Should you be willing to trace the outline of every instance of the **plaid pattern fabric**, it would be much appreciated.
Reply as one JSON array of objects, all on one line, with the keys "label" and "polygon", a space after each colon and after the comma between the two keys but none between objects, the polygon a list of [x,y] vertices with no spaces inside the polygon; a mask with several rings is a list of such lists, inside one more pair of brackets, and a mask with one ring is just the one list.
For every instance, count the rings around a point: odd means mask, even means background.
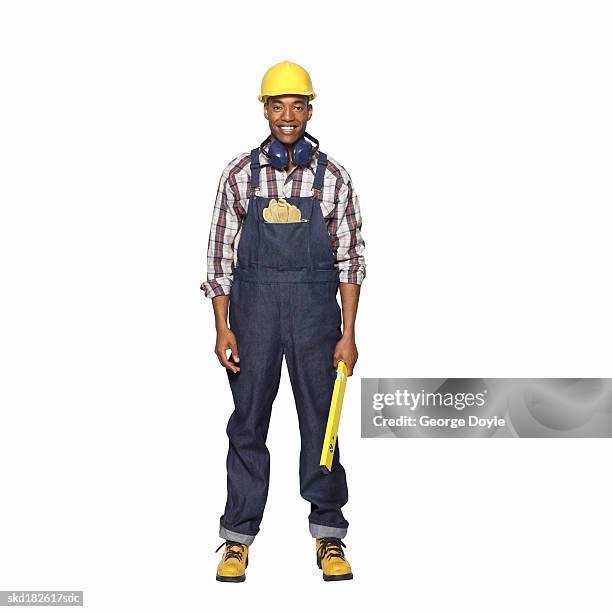
[{"label": "plaid pattern fabric", "polygon": [[[248,193],[250,186],[250,153],[244,153],[232,160],[223,172],[219,183],[210,231],[207,255],[207,280],[202,283],[201,288],[209,299],[218,295],[228,295],[230,291],[242,226],[249,204]],[[320,205],[327,225],[336,259],[340,282],[362,284],[366,272],[364,254],[365,243],[361,235],[361,216],[358,198],[353,188],[350,177],[346,171],[338,162],[328,157]],[[311,197],[318,156],[318,151],[306,168],[295,168],[286,178],[284,171],[273,168],[264,155],[260,152],[260,196],[273,198],[286,197]]]}]

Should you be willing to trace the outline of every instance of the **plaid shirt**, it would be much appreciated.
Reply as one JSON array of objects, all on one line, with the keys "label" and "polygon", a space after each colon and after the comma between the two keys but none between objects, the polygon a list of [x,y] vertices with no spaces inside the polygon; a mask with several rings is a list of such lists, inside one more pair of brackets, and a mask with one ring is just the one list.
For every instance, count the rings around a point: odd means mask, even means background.
[{"label": "plaid shirt", "polygon": [[[207,256],[207,280],[202,283],[201,288],[209,298],[221,295],[229,295],[236,263],[242,223],[249,205],[248,191],[250,187],[250,153],[244,153],[232,160],[223,171],[219,184],[210,231]],[[349,174],[338,162],[328,157],[320,205],[328,229],[336,259],[340,282],[361,284],[365,276],[364,241],[361,235],[361,216],[358,198],[353,188]],[[272,198],[311,196],[318,157],[318,151],[306,168],[294,168],[288,176],[286,171],[273,168],[265,156],[260,151],[260,196]]]}]

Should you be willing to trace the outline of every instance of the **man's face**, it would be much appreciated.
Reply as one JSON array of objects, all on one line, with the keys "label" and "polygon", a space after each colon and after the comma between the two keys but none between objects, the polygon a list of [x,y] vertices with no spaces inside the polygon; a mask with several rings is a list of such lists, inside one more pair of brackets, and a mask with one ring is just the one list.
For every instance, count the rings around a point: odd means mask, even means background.
[{"label": "man's face", "polygon": [[310,120],[312,113],[312,107],[308,102],[308,96],[290,95],[284,95],[269,97],[264,105],[264,116],[268,120],[271,133],[274,138],[286,145],[295,143],[305,132],[307,121]]}]

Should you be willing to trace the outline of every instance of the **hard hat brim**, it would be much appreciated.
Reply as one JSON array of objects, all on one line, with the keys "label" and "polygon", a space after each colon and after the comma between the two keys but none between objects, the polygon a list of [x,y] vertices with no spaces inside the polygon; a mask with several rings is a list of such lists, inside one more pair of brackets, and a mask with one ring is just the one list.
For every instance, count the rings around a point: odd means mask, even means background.
[{"label": "hard hat brim", "polygon": [[260,102],[264,102],[270,97],[285,95],[290,95],[307,96],[310,101],[316,98],[316,94],[313,92],[305,92],[287,91],[283,90],[278,92],[273,93],[264,95],[259,94],[258,99]]}]

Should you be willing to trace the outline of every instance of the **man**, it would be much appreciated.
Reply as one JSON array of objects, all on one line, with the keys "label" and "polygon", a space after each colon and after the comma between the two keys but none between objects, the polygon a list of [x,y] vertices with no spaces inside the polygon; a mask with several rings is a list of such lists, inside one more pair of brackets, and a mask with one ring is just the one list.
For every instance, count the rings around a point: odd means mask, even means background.
[{"label": "man", "polygon": [[[313,111],[310,101],[315,98],[309,74],[300,66],[287,61],[272,66],[264,75],[259,98],[271,133],[260,147],[235,158],[222,173],[212,222],[208,250],[207,279],[201,287],[212,300],[217,334],[215,352],[222,366],[226,368],[236,408],[228,421],[227,502],[220,523],[220,537],[225,538],[225,549],[217,570],[217,581],[244,582],[249,549],[259,529],[268,493],[269,457],[266,441],[272,405],[278,391],[283,354],[287,363],[298,415],[301,436],[300,493],[311,505],[309,520],[310,533],[316,540],[317,563],[326,581],[352,579],[352,572],[343,550],[348,524],[340,509],[348,500],[346,480],[337,445],[330,474],[323,474],[318,467],[338,361],[344,361],[351,376],[358,356],[355,340],[355,321],[361,284],[365,274],[359,203],[347,171],[338,163],[318,150],[318,141],[305,132]],[[342,310],[335,297],[340,287]]]}]

